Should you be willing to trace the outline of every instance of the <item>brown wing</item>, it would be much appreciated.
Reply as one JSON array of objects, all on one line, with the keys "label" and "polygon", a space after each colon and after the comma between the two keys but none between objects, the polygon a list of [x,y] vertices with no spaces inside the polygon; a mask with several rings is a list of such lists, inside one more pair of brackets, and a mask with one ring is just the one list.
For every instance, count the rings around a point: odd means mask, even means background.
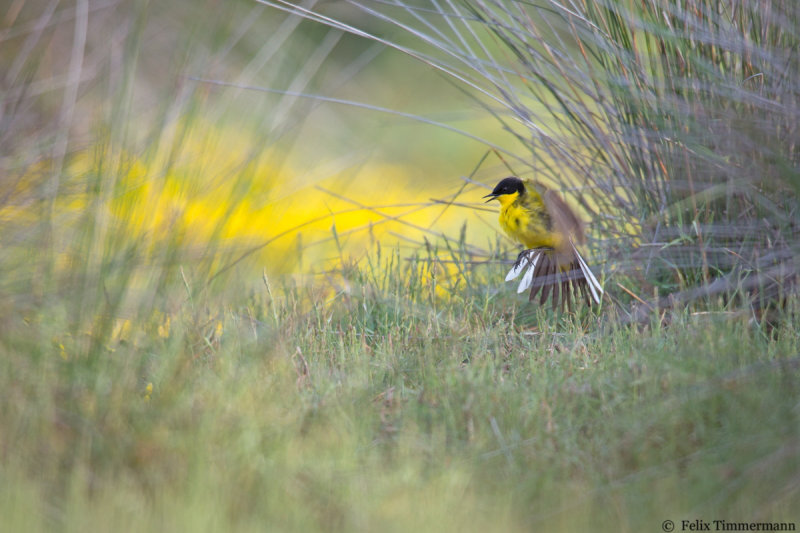
[{"label": "brown wing", "polygon": [[544,204],[550,216],[556,231],[564,235],[568,235],[572,237],[574,243],[579,244],[585,244],[585,239],[584,224],[577,216],[564,200],[560,197],[556,191],[550,190],[545,190],[542,196]]}]

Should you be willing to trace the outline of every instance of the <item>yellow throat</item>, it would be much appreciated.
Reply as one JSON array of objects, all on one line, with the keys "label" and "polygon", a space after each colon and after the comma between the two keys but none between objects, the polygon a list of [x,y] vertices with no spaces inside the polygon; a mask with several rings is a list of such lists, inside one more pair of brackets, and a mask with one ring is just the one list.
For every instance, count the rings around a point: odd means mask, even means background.
[{"label": "yellow throat", "polygon": [[516,201],[519,196],[519,192],[515,192],[511,194],[505,194],[496,197],[501,205],[501,209],[504,210],[514,202]]}]

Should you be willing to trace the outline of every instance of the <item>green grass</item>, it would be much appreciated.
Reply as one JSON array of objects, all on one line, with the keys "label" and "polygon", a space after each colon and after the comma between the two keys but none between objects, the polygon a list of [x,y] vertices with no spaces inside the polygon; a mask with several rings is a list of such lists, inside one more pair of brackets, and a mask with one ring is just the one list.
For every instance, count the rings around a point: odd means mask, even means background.
[{"label": "green grass", "polygon": [[[131,324],[131,341],[66,336],[57,313],[45,308],[32,317],[7,321],[2,344],[0,383],[6,399],[0,412],[3,487],[0,491],[0,511],[9,530],[190,530],[395,531],[657,530],[664,519],[797,520],[800,433],[797,376],[799,337],[793,315],[771,330],[734,313],[672,314],[669,326],[622,326],[600,317],[552,317],[500,291],[477,290],[437,297],[430,287],[431,270],[399,266],[342,270],[338,281],[347,288],[325,303],[305,289],[269,287],[243,298],[228,294],[204,301],[201,307],[217,313],[221,328],[186,311],[172,319],[167,337],[162,319]],[[101,356],[92,355],[97,344],[106,345]]]}]

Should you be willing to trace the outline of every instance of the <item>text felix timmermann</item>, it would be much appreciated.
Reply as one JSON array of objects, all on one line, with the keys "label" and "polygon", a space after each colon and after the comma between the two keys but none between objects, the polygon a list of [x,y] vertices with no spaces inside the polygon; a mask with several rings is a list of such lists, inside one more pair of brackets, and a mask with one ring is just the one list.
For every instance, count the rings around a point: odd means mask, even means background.
[{"label": "text felix timmermann", "polygon": [[796,531],[796,524],[792,522],[734,522],[723,520],[717,520],[707,521],[696,519],[698,520],[681,520],[681,531]]}]

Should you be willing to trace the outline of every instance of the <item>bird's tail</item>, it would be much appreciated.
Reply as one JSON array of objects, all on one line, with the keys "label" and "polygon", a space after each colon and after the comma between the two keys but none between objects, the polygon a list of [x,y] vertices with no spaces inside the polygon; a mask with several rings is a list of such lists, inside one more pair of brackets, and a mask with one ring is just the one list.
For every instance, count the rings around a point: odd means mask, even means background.
[{"label": "bird's tail", "polygon": [[577,250],[570,241],[571,250],[569,254],[558,253],[552,248],[540,248],[525,250],[520,253],[516,262],[505,278],[507,282],[516,278],[527,268],[518,288],[518,293],[530,289],[529,300],[533,300],[540,293],[539,301],[542,306],[550,295],[553,308],[571,306],[572,296],[583,298],[589,306],[593,302],[599,304],[604,293],[601,285]]}]

